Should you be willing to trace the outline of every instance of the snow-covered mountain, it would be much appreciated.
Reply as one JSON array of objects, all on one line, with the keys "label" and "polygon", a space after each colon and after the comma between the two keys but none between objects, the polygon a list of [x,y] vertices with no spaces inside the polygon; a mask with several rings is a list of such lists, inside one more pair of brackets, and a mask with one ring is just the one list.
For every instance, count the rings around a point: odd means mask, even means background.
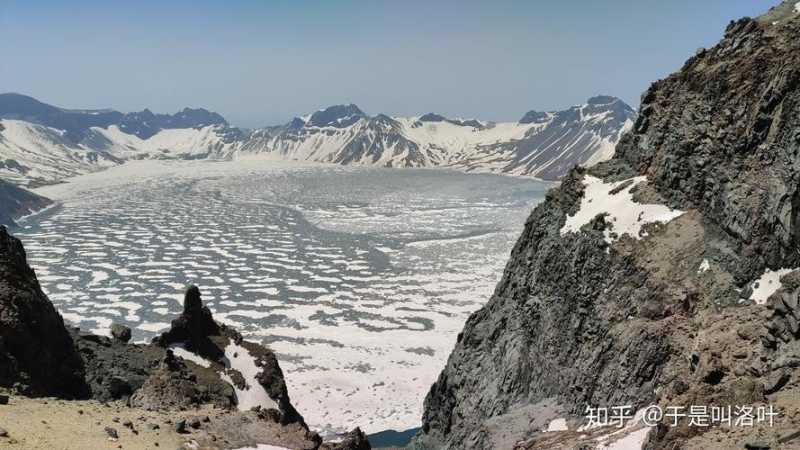
[{"label": "snow-covered mountain", "polygon": [[96,170],[131,159],[205,159],[262,158],[387,167],[445,167],[471,172],[486,172],[557,180],[574,165],[590,165],[610,158],[621,134],[631,126],[635,111],[620,100],[609,96],[592,97],[585,104],[554,112],[529,111],[517,122],[490,122],[449,118],[432,113],[416,117],[392,117],[382,114],[370,116],[353,104],[332,106],[293,120],[284,125],[253,130],[233,128],[218,114],[201,109],[186,109],[174,115],[154,114],[148,110],[125,114],[109,110],[68,110],[51,106],[17,94],[2,94],[0,102],[0,177],[21,184],[37,184],[53,182],[75,174]]}]

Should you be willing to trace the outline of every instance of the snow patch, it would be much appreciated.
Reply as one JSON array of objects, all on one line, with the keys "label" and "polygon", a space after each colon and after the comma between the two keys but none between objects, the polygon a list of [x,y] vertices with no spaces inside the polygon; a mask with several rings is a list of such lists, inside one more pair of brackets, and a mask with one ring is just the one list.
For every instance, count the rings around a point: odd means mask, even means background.
[{"label": "snow patch", "polygon": [[208,368],[212,365],[208,360],[188,350],[181,344],[175,344],[168,346],[172,351],[174,355],[180,357],[185,360],[190,361],[202,367]]},{"label": "snow patch", "polygon": [[704,273],[710,269],[710,264],[708,260],[707,259],[703,259],[698,269],[697,273],[699,274]]},{"label": "snow patch", "polygon": [[239,411],[247,411],[256,406],[260,406],[264,408],[278,408],[277,403],[269,397],[263,386],[257,381],[256,376],[260,373],[262,369],[256,365],[256,361],[246,348],[232,342],[225,349],[225,357],[226,367],[231,368],[241,373],[246,385],[244,389],[240,389],[232,380],[229,375],[224,373],[220,376],[233,386],[236,393]]},{"label": "snow patch", "polygon": [[[583,181],[585,189],[579,210],[575,215],[567,217],[565,224],[560,231],[562,236],[570,232],[579,232],[582,227],[587,224],[599,214],[605,214],[607,223],[611,225],[604,230],[604,240],[609,244],[620,237],[626,234],[636,239],[642,238],[641,230],[644,225],[651,223],[666,223],[682,215],[684,211],[674,210],[666,206],[657,204],[641,204],[633,201],[632,189],[641,183],[647,183],[646,177],[640,176],[618,182],[606,183],[600,179],[586,174]],[[611,192],[626,183],[631,184],[615,193]],[[612,237],[613,230],[617,237]]]},{"label": "snow patch", "polygon": [[548,426],[546,432],[563,431],[567,431],[568,429],[566,419],[562,418],[558,418],[551,421]]},{"label": "snow patch", "polygon": [[785,275],[797,269],[788,269],[784,268],[774,271],[767,268],[763,274],[756,280],[752,283],[753,291],[750,300],[752,300],[757,304],[762,305],[766,303],[768,298],[778,290],[781,286],[780,278]]}]

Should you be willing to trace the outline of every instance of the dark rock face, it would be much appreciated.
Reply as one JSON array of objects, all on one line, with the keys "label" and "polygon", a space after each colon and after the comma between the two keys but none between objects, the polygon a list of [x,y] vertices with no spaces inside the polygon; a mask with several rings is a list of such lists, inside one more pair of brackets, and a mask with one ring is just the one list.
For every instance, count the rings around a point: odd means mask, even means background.
[{"label": "dark rock face", "polygon": [[85,378],[92,398],[101,401],[110,401],[128,398],[145,383],[150,373],[164,356],[165,352],[161,347],[128,344],[122,340],[89,334],[73,328],[70,332],[85,369]]},{"label": "dark rock face", "polygon": [[[611,244],[604,242],[602,230],[615,225],[600,215],[576,233],[560,233],[567,217],[576,213],[584,193],[584,170],[572,170],[532,213],[489,303],[470,317],[445,368],[426,398],[422,432],[414,439],[415,448],[495,448],[498,437],[489,425],[514,420],[514,412],[550,398],[574,417],[581,417],[586,405],[708,405],[782,403],[789,417],[783,425],[786,433],[799,426],[796,416],[800,353],[797,271],[782,277],[781,286],[764,307],[749,300],[753,284],[767,269],[800,268],[800,177],[800,15],[793,13],[793,2],[786,2],[759,18],[732,22],[720,44],[689,59],[680,71],[656,83],[643,96],[641,111],[632,131],[621,138],[614,159],[588,170],[589,174],[611,183],[643,174],[650,181],[633,196],[642,203],[660,203],[687,212],[665,225],[654,226],[639,240],[625,235]],[[687,427],[659,427],[650,433],[646,449],[681,448],[691,440],[696,448],[714,448],[705,437],[707,430]],[[518,433],[519,449],[570,449],[566,433],[561,444],[536,445],[539,428],[525,430]],[[743,433],[726,448],[743,448],[758,432]],[[606,107],[611,98],[591,98],[589,107]]]},{"label": "dark rock face", "polygon": [[[22,216],[27,215],[51,205],[54,202],[44,197],[40,196],[2,180],[0,180],[0,225],[15,226],[14,220]],[[0,167],[4,164],[0,161]]]},{"label": "dark rock face", "polygon": [[12,388],[29,395],[50,395],[68,398],[85,398],[89,392],[84,380],[84,367],[61,317],[41,289],[33,271],[27,264],[25,252],[20,241],[9,235],[5,227],[0,226],[0,386]]},{"label": "dark rock face", "polygon": [[757,20],[746,18],[730,24],[722,41],[716,46],[690,58],[679,72],[653,84],[643,96],[640,116],[635,124],[635,132],[626,135],[617,148],[619,158],[641,173],[646,173],[669,203],[687,208],[696,208],[743,244],[742,252],[750,256],[745,265],[735,272],[741,279],[750,279],[765,265],[774,268],[799,266],[800,256],[796,250],[800,237],[800,191],[798,187],[797,158],[800,100],[800,58],[798,36],[800,24],[792,15],[778,19],[781,11],[774,11]]}]

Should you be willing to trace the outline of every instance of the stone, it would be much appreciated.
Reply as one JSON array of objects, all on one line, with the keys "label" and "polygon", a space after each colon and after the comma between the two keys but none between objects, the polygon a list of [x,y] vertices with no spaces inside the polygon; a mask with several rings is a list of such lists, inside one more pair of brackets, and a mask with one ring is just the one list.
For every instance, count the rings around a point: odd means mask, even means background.
[{"label": "stone", "polygon": [[9,435],[8,431],[1,427],[0,428],[0,437],[4,437],[4,438],[9,436]]},{"label": "stone", "polygon": [[8,395],[0,394],[0,405],[6,405],[8,404],[10,399]]},{"label": "stone", "polygon": [[112,427],[105,427],[104,430],[110,439],[117,440],[119,437],[118,433],[116,429]]},{"label": "stone", "polygon": [[174,427],[175,431],[180,434],[187,433],[186,422],[187,421],[182,419],[175,422]]},{"label": "stone", "polygon": [[132,334],[131,329],[128,327],[117,323],[111,325],[111,334],[114,339],[119,342],[126,343],[130,341]]},{"label": "stone", "polygon": [[776,392],[783,388],[787,384],[791,377],[790,372],[784,369],[779,369],[769,374],[764,382],[764,393],[768,395]]}]

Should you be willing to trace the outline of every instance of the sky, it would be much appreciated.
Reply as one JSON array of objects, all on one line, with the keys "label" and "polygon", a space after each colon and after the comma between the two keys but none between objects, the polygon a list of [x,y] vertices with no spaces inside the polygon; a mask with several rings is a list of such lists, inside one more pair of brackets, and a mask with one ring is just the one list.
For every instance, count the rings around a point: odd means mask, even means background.
[{"label": "sky", "polygon": [[174,112],[185,107],[203,107],[219,112],[236,126],[253,127],[278,124],[332,104],[355,103],[369,114],[408,116],[434,112],[448,116],[500,121],[518,120],[526,111],[563,109],[598,94],[615,95],[637,108],[641,94],[650,83],[678,69],[700,47],[710,47],[720,39],[729,20],[763,13],[778,0],[551,0],[435,1],[233,0],[223,1],[0,0],[0,92],[19,92],[65,108],[111,108],[126,112],[148,108],[156,112]]}]

